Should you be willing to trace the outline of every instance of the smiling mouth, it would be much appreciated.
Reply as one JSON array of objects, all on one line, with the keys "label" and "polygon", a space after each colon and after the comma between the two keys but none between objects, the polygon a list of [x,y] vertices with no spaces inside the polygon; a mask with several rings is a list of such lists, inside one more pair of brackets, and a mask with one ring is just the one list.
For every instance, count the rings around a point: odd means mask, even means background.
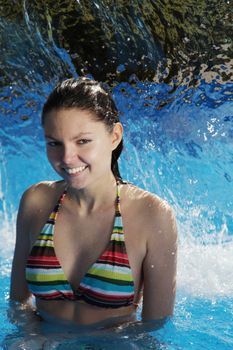
[{"label": "smiling mouth", "polygon": [[88,166],[81,166],[83,167],[71,168],[63,168],[67,174],[68,173],[70,175],[72,175],[80,173],[84,171],[87,167]]}]

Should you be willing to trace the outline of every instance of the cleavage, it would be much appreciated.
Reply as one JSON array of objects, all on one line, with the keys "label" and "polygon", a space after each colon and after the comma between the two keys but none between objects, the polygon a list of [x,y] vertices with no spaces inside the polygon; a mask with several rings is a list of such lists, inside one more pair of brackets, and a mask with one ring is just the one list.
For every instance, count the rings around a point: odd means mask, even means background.
[{"label": "cleavage", "polygon": [[77,290],[81,281],[89,269],[99,258],[107,248],[110,241],[115,217],[115,211],[113,210],[108,213],[103,213],[103,215],[93,215],[93,217],[87,220],[79,218],[74,222],[69,221],[64,215],[58,215],[54,228],[54,246],[55,254],[59,262],[66,279],[69,283],[73,290]]}]

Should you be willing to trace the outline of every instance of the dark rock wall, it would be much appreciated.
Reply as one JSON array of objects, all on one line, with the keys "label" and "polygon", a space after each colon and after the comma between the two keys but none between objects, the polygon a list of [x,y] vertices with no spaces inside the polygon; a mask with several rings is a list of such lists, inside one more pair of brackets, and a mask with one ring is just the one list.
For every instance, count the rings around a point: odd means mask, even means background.
[{"label": "dark rock wall", "polygon": [[[56,64],[60,58],[56,48],[63,49],[67,52],[78,75],[91,74],[97,79],[113,83],[130,79],[135,74],[139,80],[151,80],[170,83],[174,81],[181,83],[185,79],[192,85],[196,83],[202,75],[207,80],[216,76],[222,81],[229,81],[232,76],[232,41],[233,35],[231,6],[233,1],[184,0],[110,1],[61,0],[25,1],[0,0],[1,22],[1,45],[2,49],[1,84],[5,85],[11,76],[30,81],[30,79],[51,79],[55,76],[73,75],[72,71],[65,60],[63,64]],[[30,70],[35,70],[37,77],[30,75]]]}]

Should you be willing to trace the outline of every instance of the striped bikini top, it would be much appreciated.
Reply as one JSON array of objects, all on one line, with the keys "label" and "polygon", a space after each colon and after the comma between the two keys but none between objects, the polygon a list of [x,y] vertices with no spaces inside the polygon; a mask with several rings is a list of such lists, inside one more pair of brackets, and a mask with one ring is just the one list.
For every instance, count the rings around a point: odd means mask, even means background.
[{"label": "striped bikini top", "polygon": [[53,240],[55,225],[58,213],[66,194],[66,190],[64,191],[49,218],[38,237],[32,249],[26,265],[26,279],[30,290],[35,297],[45,300],[66,300],[75,301],[77,300],[101,307],[116,308],[133,304],[134,296],[134,284],[125,244],[122,220],[120,209],[120,205],[119,184],[117,182],[116,210],[115,218],[110,240],[106,249],[98,259],[89,269],[81,281],[77,290],[73,290],[64,273],[57,257],[55,253]]}]

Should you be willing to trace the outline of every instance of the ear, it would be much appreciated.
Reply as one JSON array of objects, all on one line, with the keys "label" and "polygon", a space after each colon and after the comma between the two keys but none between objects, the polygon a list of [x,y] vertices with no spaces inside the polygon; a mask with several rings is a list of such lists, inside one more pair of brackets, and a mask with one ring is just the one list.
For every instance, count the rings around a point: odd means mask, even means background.
[{"label": "ear", "polygon": [[121,123],[119,122],[118,122],[114,124],[114,127],[112,133],[112,141],[111,139],[112,147],[112,151],[117,148],[117,147],[121,141],[123,136],[123,127]]}]

